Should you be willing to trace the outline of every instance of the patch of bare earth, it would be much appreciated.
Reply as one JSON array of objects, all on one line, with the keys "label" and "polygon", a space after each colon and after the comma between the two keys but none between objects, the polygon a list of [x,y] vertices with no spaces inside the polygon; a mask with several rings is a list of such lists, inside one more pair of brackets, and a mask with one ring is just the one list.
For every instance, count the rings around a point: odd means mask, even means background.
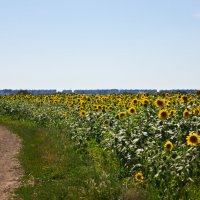
[{"label": "patch of bare earth", "polygon": [[20,150],[21,144],[19,137],[11,132],[5,128],[0,126],[0,200],[9,200],[14,198],[13,192],[20,184],[20,179],[22,175],[22,170],[19,162],[17,158],[17,156]]}]

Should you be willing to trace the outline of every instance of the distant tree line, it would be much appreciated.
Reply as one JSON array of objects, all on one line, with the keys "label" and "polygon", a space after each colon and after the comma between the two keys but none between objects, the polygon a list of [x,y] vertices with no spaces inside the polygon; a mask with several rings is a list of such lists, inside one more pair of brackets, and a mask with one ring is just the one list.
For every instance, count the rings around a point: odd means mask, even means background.
[{"label": "distant tree line", "polygon": [[25,90],[19,89],[21,90],[3,89],[5,90],[0,90],[0,95],[4,95],[19,94],[31,94],[35,95],[44,94],[56,94],[57,92],[57,90]]},{"label": "distant tree line", "polygon": [[0,95],[4,95],[21,94],[28,94],[37,95],[44,94],[49,95],[56,94],[60,93],[58,94],[133,94],[146,93],[150,94],[163,93],[176,93],[189,94],[193,94],[197,92],[197,90],[195,89],[179,89],[165,90],[147,89],[120,89],[122,90],[114,89],[106,89],[88,90],[64,90],[60,92],[54,89],[50,90],[25,90],[19,89],[21,90],[3,89],[5,90],[0,90]]}]

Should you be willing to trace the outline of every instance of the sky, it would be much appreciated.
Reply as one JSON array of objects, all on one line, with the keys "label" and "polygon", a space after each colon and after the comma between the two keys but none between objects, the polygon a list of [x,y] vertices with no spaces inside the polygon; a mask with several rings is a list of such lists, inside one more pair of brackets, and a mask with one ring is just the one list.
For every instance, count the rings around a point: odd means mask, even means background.
[{"label": "sky", "polygon": [[200,89],[200,0],[122,0],[18,0],[0,0],[0,89],[55,89],[59,90],[68,89],[183,89]]}]

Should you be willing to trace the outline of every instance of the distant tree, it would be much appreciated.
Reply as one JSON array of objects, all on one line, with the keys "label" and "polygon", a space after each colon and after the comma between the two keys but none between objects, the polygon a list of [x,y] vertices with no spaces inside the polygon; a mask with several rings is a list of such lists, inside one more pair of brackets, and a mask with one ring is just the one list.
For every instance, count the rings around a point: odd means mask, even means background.
[{"label": "distant tree", "polygon": [[19,90],[17,94],[20,94],[27,95],[31,93],[27,91],[29,90]]}]

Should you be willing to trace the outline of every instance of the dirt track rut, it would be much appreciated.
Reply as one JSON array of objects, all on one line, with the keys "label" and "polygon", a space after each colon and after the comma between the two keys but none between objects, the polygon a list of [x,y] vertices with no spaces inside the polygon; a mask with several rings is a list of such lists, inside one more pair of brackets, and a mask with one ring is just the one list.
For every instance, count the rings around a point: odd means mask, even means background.
[{"label": "dirt track rut", "polygon": [[19,162],[17,158],[17,156],[20,150],[21,146],[21,142],[19,138],[4,127],[0,126],[0,200],[8,200],[13,199],[13,194],[12,194],[15,188],[19,187],[20,183],[20,178],[22,175],[22,170]]}]

